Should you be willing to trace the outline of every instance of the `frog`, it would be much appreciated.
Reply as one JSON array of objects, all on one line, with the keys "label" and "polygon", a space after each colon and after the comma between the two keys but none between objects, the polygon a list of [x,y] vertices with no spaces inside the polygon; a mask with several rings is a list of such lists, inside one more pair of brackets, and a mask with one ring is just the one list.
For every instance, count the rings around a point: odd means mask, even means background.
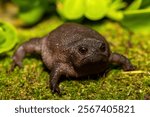
[{"label": "frog", "polygon": [[110,48],[108,41],[100,33],[89,27],[81,24],[75,23],[64,23],[43,37],[33,38],[25,42],[18,47],[14,53],[12,57],[12,71],[17,66],[21,68],[23,67],[22,62],[24,58],[27,54],[39,54],[41,57],[44,64],[48,69],[50,73],[50,78],[49,83],[52,93],[62,94],[61,93],[59,86],[59,82],[62,77],[65,76],[66,78],[69,77],[79,78],[88,76],[96,74],[104,74],[109,68],[111,64],[119,66],[125,71],[131,71],[135,69],[135,66],[133,65],[132,64],[128,58],[121,54],[114,52],[111,51]]}]

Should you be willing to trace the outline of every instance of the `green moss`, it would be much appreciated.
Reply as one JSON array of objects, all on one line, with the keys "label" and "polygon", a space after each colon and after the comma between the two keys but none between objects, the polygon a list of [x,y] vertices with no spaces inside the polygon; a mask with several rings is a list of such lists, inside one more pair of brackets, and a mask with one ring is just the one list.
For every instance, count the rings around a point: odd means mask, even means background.
[{"label": "green moss", "polygon": [[[0,99],[66,99],[64,100],[73,99],[144,99],[144,95],[150,95],[150,58],[148,53],[150,53],[149,46],[150,48],[150,43],[149,39],[150,35],[136,34],[131,34],[126,30],[122,28],[119,24],[112,22],[106,22],[102,24],[98,23],[92,25],[88,24],[93,28],[104,35],[110,43],[112,51],[115,51],[123,54],[124,55],[128,56],[133,64],[137,67],[137,71],[133,72],[123,72],[120,68],[113,69],[108,73],[106,77],[96,78],[95,80],[88,78],[83,80],[79,79],[76,80],[72,79],[64,79],[60,84],[61,91],[63,96],[59,96],[56,94],[51,94],[49,87],[49,74],[44,68],[42,61],[36,57],[26,57],[23,62],[24,66],[22,69],[16,68],[14,72],[9,73],[7,72],[10,68],[11,64],[11,60],[10,56],[0,56]],[[18,29],[19,38],[23,40],[21,42],[33,37],[43,36],[56,27],[62,23],[64,23],[56,17],[51,18],[53,19],[49,19],[34,27],[26,29]]]}]

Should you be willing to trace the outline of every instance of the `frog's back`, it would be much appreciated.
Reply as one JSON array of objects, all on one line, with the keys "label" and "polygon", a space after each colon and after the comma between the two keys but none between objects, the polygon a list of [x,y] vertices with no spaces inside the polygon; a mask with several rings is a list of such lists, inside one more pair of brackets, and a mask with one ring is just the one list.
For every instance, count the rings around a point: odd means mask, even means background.
[{"label": "frog's back", "polygon": [[86,38],[96,39],[101,40],[99,39],[105,40],[100,34],[93,30],[87,27],[83,26],[79,24],[73,23],[66,23],[62,25],[57,28],[51,32],[49,33],[48,42],[49,47],[53,49],[62,48],[62,47],[64,48],[68,46],[68,44],[73,43],[77,41],[79,41]]}]

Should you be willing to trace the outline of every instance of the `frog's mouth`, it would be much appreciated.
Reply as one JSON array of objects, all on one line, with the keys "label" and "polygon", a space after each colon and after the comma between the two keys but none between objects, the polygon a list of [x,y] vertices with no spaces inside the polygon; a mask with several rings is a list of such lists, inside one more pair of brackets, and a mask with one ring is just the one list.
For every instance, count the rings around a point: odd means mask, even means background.
[{"label": "frog's mouth", "polygon": [[76,68],[75,68],[77,72],[80,72],[78,73],[82,76],[93,74],[98,74],[106,70],[108,64],[107,60],[96,60],[89,62],[90,61],[80,64],[80,67]]},{"label": "frog's mouth", "polygon": [[103,54],[99,54],[101,55],[98,55],[94,56],[96,55],[90,56],[88,56],[82,59],[81,62],[82,64],[95,63],[103,63],[108,62],[108,56],[107,56]]}]

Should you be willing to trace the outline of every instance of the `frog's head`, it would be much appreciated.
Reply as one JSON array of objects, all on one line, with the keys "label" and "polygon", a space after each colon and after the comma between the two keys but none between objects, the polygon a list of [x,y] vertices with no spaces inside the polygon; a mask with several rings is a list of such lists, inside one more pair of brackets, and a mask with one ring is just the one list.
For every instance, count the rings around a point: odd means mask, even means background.
[{"label": "frog's head", "polygon": [[88,65],[104,63],[108,62],[108,59],[110,55],[110,51],[109,46],[105,39],[102,37],[103,39],[88,38],[82,39],[79,40],[73,43],[72,44],[70,51],[71,52],[70,57],[71,61],[74,66],[75,67],[77,68]]}]

